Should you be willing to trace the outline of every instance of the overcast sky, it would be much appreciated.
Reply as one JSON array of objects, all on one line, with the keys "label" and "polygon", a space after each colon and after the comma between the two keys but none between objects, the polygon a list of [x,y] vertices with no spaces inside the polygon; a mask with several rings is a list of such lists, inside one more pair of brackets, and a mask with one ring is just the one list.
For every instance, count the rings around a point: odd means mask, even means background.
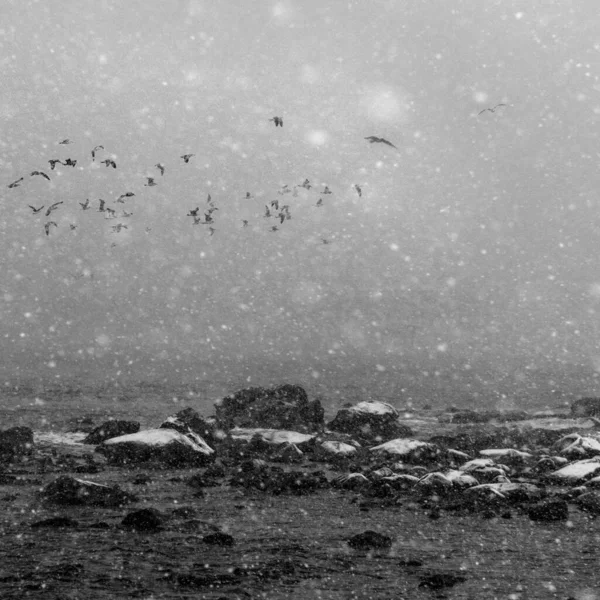
[{"label": "overcast sky", "polygon": [[[319,1],[103,0],[4,1],[0,10],[1,75],[0,120],[2,294],[0,298],[3,358],[13,364],[59,369],[75,360],[112,357],[135,365],[150,355],[165,369],[194,358],[229,365],[250,360],[296,361],[311,373],[326,359],[360,356],[384,369],[400,361],[438,358],[461,365],[483,358],[497,364],[555,365],[568,363],[600,368],[600,236],[599,223],[600,20],[595,2],[461,0],[323,2]],[[199,205],[204,212],[210,192],[214,205],[214,234],[186,214]],[[263,216],[272,199],[289,206],[289,221]],[[51,171],[48,159],[77,159],[76,168],[58,165]],[[97,211],[100,197],[118,214],[114,220]],[[298,187],[308,177],[313,187],[279,195],[280,186]],[[375,135],[391,141],[397,148],[363,139]],[[136,194],[120,204],[115,200],[127,191]],[[94,163],[89,151],[103,144]],[[114,158],[116,170],[99,162]],[[52,180],[28,173],[40,169]],[[283,128],[268,120],[281,115]],[[47,218],[48,206],[63,201]],[[78,205],[89,197],[91,211]],[[24,175],[20,187],[6,187]],[[36,215],[28,205],[46,207]],[[145,187],[148,175],[159,185]],[[194,153],[187,165],[179,156]],[[165,164],[164,177],[153,165]]]}]

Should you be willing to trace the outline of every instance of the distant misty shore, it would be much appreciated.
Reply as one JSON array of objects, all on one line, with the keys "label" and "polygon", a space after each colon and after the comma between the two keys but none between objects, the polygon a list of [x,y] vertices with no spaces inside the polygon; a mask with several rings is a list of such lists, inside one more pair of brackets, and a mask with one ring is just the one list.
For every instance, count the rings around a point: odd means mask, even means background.
[{"label": "distant misty shore", "polygon": [[582,396],[600,396],[600,376],[591,366],[566,364],[533,366],[520,363],[467,363],[464,359],[456,360],[446,357],[431,359],[402,359],[395,362],[367,356],[345,356],[327,357],[323,360],[278,360],[257,357],[251,360],[209,362],[145,360],[129,365],[122,358],[105,356],[100,359],[76,361],[57,360],[54,364],[23,362],[4,362],[0,367],[2,382],[0,400],[11,397],[76,396],[95,396],[124,402],[149,395],[155,397],[186,399],[209,407],[218,398],[246,387],[278,385],[284,383],[295,383],[304,387],[310,396],[319,397],[327,411],[335,411],[343,403],[364,400],[383,400],[401,408],[428,404],[434,407],[454,406],[504,410],[560,406]]}]

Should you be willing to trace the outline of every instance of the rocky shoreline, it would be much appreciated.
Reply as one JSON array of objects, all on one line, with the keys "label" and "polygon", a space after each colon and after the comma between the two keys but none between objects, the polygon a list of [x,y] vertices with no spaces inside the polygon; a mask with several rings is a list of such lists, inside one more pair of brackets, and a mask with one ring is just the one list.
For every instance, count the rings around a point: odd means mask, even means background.
[{"label": "rocky shoreline", "polygon": [[[215,415],[205,418],[189,407],[165,419],[158,427],[142,430],[135,420],[114,420],[99,424],[86,417],[75,417],[68,432],[35,432],[24,426],[0,431],[0,501],[7,510],[2,525],[7,542],[1,551],[0,586],[3,598],[46,597],[134,597],[157,598],[311,597],[317,588],[321,597],[409,598],[434,593],[460,597],[503,597],[486,582],[491,579],[466,559],[450,568],[447,560],[424,560],[416,529],[415,543],[407,544],[405,537],[414,524],[436,531],[439,539],[455,536],[458,526],[497,532],[506,547],[510,545],[505,529],[541,527],[540,534],[560,537],[582,527],[586,535],[595,535],[595,518],[600,512],[600,433],[596,416],[600,404],[588,399],[574,403],[570,415],[459,411],[401,411],[384,402],[362,402],[341,408],[327,424],[322,407],[298,386],[286,385],[273,388],[249,388],[217,401]],[[548,596],[548,589],[533,577],[525,595],[515,587],[511,597],[581,597],[590,588],[585,575],[573,570],[572,578],[550,584],[563,595]],[[293,531],[298,524],[287,514],[294,508],[304,529],[293,538],[277,522],[281,517]],[[375,593],[368,582],[374,575],[383,588]],[[352,585],[343,579],[344,561],[352,574]],[[260,529],[268,531],[268,542],[252,536]],[[107,557],[116,554],[122,557],[112,565]],[[549,566],[549,577],[561,567],[556,564]],[[205,561],[190,560],[186,549]],[[304,521],[309,508],[314,523]],[[402,528],[393,523],[402,514]]]}]

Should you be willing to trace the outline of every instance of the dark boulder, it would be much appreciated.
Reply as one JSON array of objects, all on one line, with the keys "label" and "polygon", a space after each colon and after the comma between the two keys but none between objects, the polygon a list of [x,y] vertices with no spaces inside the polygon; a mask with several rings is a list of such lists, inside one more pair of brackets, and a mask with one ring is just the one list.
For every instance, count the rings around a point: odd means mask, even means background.
[{"label": "dark boulder", "polygon": [[11,458],[20,455],[27,455],[32,453],[34,441],[33,432],[29,427],[21,426],[17,426],[0,432],[0,456],[6,458]]},{"label": "dark boulder", "polygon": [[117,486],[109,486],[79,479],[64,475],[44,487],[41,492],[42,499],[53,504],[66,505],[82,505],[108,507],[117,507],[137,500],[135,496],[123,491]]},{"label": "dark boulder", "polygon": [[426,588],[432,590],[440,590],[444,588],[452,587],[458,583],[462,583],[466,581],[466,577],[460,574],[444,573],[431,573],[421,577],[420,582],[418,587]]},{"label": "dark boulder", "polygon": [[249,428],[258,427],[299,431],[303,432],[321,430],[324,424],[324,410],[318,399],[310,402],[304,389],[297,385],[286,384],[272,388],[246,388],[224,398],[216,403],[216,415],[218,423],[225,429],[236,427]]},{"label": "dark boulder", "polygon": [[65,516],[57,516],[35,522],[31,524],[31,528],[35,529],[42,528],[56,528],[73,527],[77,527],[80,525],[77,521]]},{"label": "dark boulder", "polygon": [[83,441],[82,443],[96,445],[100,444],[105,440],[129,434],[136,433],[140,430],[140,423],[135,421],[117,420],[110,420],[97,427],[90,432]]},{"label": "dark boulder", "polygon": [[355,440],[370,442],[383,442],[399,438],[412,437],[413,433],[409,427],[399,422],[399,413],[394,407],[386,403],[366,401],[340,409],[333,420],[327,425],[328,429],[336,432],[350,434]]},{"label": "dark boulder", "polygon": [[206,535],[202,539],[203,542],[210,545],[225,546],[231,546],[235,545],[235,541],[232,535],[223,532],[217,532]]},{"label": "dark boulder", "polygon": [[348,541],[349,546],[355,549],[365,550],[390,548],[392,544],[392,537],[369,530],[368,530],[362,533],[352,536]]},{"label": "dark boulder", "polygon": [[162,530],[165,522],[166,518],[161,512],[153,508],[145,508],[128,513],[124,518],[121,525],[124,529],[134,530],[140,532],[156,532]]},{"label": "dark boulder", "polygon": [[590,397],[584,397],[586,398],[581,398],[575,401],[571,404],[571,416],[578,417],[600,416],[600,398]]}]

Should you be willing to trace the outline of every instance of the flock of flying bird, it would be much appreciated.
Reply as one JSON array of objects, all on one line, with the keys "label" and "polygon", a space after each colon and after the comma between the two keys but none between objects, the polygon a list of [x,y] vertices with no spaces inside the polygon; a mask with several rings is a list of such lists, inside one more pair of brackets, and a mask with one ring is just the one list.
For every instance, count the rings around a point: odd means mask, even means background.
[{"label": "flock of flying bird", "polygon": [[[209,193],[205,208],[201,210],[200,206],[190,209],[186,216],[191,217],[194,225],[208,225],[208,229],[211,236],[216,232],[214,213],[219,210]],[[284,204],[277,198],[265,205],[263,217],[267,219],[274,219],[280,223],[270,227],[270,231],[276,232],[285,221],[292,218],[289,204]],[[278,191],[279,195],[283,196],[287,194],[298,195],[298,188],[309,190],[313,187],[309,179],[305,179],[303,183],[292,187],[287,184],[282,186]],[[41,213],[46,208],[44,216],[49,217],[65,202],[59,201],[48,205],[36,206],[28,205],[34,215]],[[119,216],[114,208],[108,207],[105,200],[98,199],[97,212],[104,213],[106,219],[115,219]],[[73,168],[78,164],[77,159],[67,158],[66,160],[54,159],[49,160],[50,170],[54,170],[57,164]],[[398,149],[393,143],[384,138],[375,136],[364,137],[370,144],[379,143]],[[319,207],[323,206],[323,197],[333,193],[326,184],[314,206]],[[128,191],[120,195],[114,202],[124,204],[126,200],[135,196],[133,192]],[[111,158],[106,158],[98,162],[108,168],[117,169],[117,163]],[[50,233],[51,227],[59,227],[55,220],[47,220],[44,225],[44,230],[47,237]],[[118,233],[129,227],[125,223],[119,222],[111,227],[113,233]],[[35,170],[30,173],[30,177],[39,176],[51,182],[51,178],[46,172]],[[25,179],[25,175],[7,185],[9,189],[19,188]],[[105,150],[103,145],[97,145],[91,151],[92,162],[96,161],[97,152]],[[268,120],[274,123],[275,127],[283,127],[283,117],[276,116]],[[153,187],[157,185],[155,177],[147,176],[144,187]],[[479,116],[487,111],[494,113],[498,108],[508,105],[501,103],[479,112]],[[160,162],[153,166],[159,171],[161,177],[165,175],[166,166]],[[79,202],[82,211],[91,210],[90,200],[86,198],[86,202]],[[188,164],[195,154],[189,153],[180,156],[184,163]],[[358,184],[354,184],[354,189],[360,198],[363,190]],[[120,217],[125,218],[132,216],[133,212],[123,210]],[[63,139],[57,145],[68,145],[73,142],[69,139]],[[254,195],[247,191],[244,199],[249,200],[254,199]],[[242,227],[247,227],[250,222],[246,219],[242,219]],[[331,241],[321,237],[323,244],[327,244]],[[75,230],[77,225],[70,223],[70,229]],[[152,230],[146,227],[146,232]]]}]

